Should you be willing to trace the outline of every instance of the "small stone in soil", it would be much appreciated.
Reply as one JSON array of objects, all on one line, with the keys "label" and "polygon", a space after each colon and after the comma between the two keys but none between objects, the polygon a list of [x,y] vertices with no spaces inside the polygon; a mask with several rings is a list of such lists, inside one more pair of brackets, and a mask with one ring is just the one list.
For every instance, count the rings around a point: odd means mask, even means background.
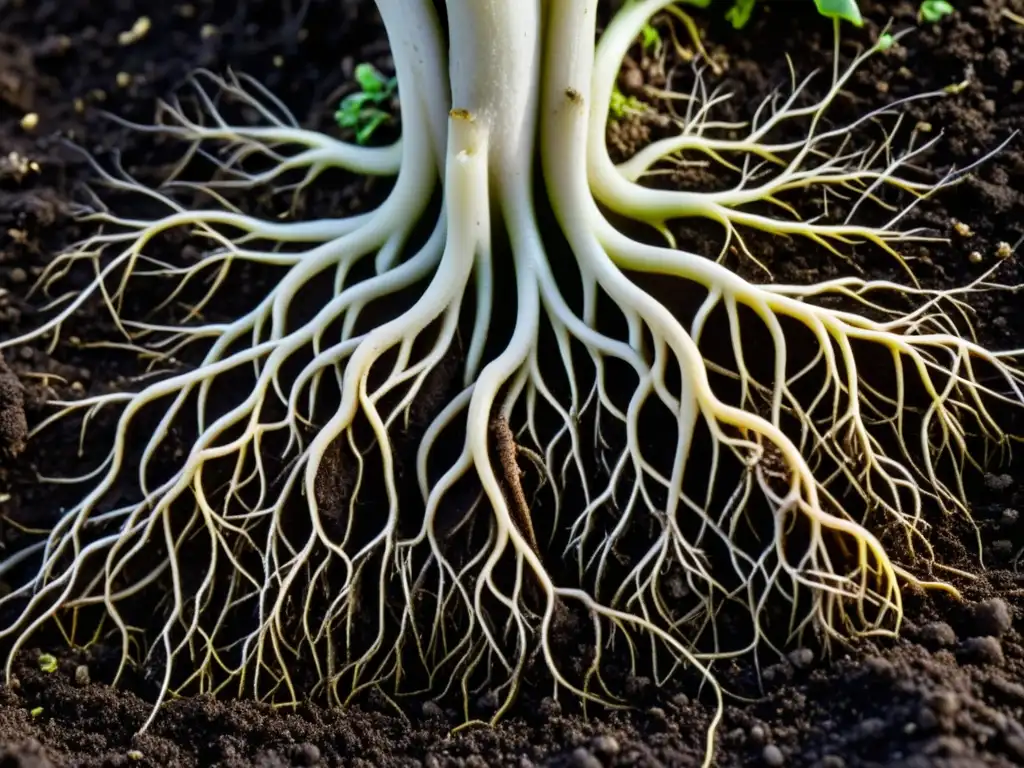
[{"label": "small stone in soil", "polygon": [[425,701],[421,706],[421,710],[424,717],[431,719],[439,719],[443,718],[443,710],[435,701]]},{"label": "small stone in soil", "polygon": [[785,764],[785,757],[780,749],[774,745],[766,745],[762,752],[762,757],[764,764],[773,768],[779,768]]},{"label": "small stone in soil", "polygon": [[1002,664],[1004,657],[1001,644],[997,638],[989,636],[983,637],[974,637],[967,640],[962,644],[962,655],[965,661],[981,664]]},{"label": "small stone in soil", "polygon": [[1012,508],[1008,508],[1003,510],[1000,523],[1004,526],[1010,526],[1015,524],[1019,521],[1020,514],[1018,510]]},{"label": "small stone in soil", "polygon": [[979,635],[988,635],[999,637],[1006,633],[1012,626],[1013,617],[1009,607],[1005,601],[999,598],[991,598],[975,605],[972,612],[973,616],[972,629]]},{"label": "small stone in soil", "polygon": [[808,668],[813,664],[814,658],[813,652],[807,648],[798,648],[788,654],[787,658],[794,668],[801,670]]},{"label": "small stone in soil", "polygon": [[895,676],[895,667],[890,661],[882,657],[876,656],[870,656],[865,661],[865,666],[872,675],[887,679],[893,679]]},{"label": "small stone in soil", "polygon": [[295,764],[302,766],[312,766],[319,762],[321,758],[321,753],[319,748],[313,744],[309,743],[303,743],[296,746],[293,751],[292,758]]},{"label": "small stone in soil", "polygon": [[619,742],[614,736],[608,735],[599,735],[592,741],[592,748],[595,753],[607,756],[613,756],[619,753],[621,748]]},{"label": "small stone in soil", "polygon": [[602,762],[584,747],[578,747],[572,753],[570,763],[573,768],[603,768]]},{"label": "small stone in soil", "polygon": [[960,699],[954,692],[948,691],[937,691],[929,697],[928,702],[931,708],[938,714],[942,716],[953,716],[960,708]]},{"label": "small stone in soil", "polygon": [[956,634],[948,623],[944,622],[931,622],[920,628],[919,637],[922,643],[936,647],[948,647],[954,645],[957,640]]}]

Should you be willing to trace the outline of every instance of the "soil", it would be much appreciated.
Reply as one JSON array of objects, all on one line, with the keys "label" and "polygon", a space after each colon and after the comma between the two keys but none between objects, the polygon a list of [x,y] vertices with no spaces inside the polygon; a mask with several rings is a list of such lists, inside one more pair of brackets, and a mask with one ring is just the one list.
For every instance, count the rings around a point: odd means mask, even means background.
[{"label": "soil", "polygon": [[[151,118],[156,99],[173,93],[196,67],[249,73],[285,101],[303,123],[333,131],[331,115],[356,62],[369,61],[388,71],[387,46],[369,2],[330,0],[240,0],[232,3],[141,0],[0,0],[0,295],[0,337],[14,336],[32,324],[26,289],[53,254],[84,231],[71,215],[92,169],[63,140],[100,153],[116,149],[136,169],[161,163],[161,146],[102,117],[101,109],[142,123]],[[965,600],[910,593],[903,638],[838,649],[826,659],[800,648],[762,670],[763,692],[750,660],[716,670],[727,688],[748,698],[729,700],[717,751],[719,765],[894,766],[1024,765],[1024,577],[1015,566],[1024,538],[1024,474],[1018,461],[980,479],[970,490],[983,547],[982,567],[970,528],[952,523],[938,532],[948,561],[974,576],[958,580]],[[699,760],[711,711],[686,684],[659,690],[643,679],[633,679],[636,709],[582,719],[531,688],[499,726],[451,733],[458,716],[429,703],[400,714],[371,702],[342,711],[308,705],[280,711],[248,702],[199,698],[170,701],[143,735],[135,735],[149,714],[148,689],[131,681],[116,690],[103,684],[104,660],[78,655],[56,645],[57,670],[41,671],[36,651],[23,652],[14,671],[16,684],[0,690],[0,766],[438,766],[689,766]],[[910,117],[946,132],[926,163],[933,168],[965,165],[1024,126],[1024,29],[1001,11],[1024,12],[1021,0],[959,1],[958,12],[938,23],[921,26],[886,55],[872,60],[850,84],[843,109],[862,110],[902,95],[967,82],[959,93],[913,105]],[[67,499],[65,490],[36,481],[49,466],[74,475],[76,433],[53,430],[27,442],[26,429],[47,414],[45,400],[115,387],[140,369],[134,358],[62,345],[51,353],[41,345],[15,349],[0,366],[0,509],[5,519],[43,524]],[[966,284],[992,263],[998,242],[1017,243],[1024,234],[1024,140],[1017,139],[960,186],[929,202],[920,216],[951,238],[916,254],[929,284]],[[748,28],[738,33],[715,15],[698,19],[743,117],[770,89],[787,81],[786,54],[798,74],[830,64],[831,27],[816,16],[810,3],[778,2],[759,8]],[[1024,346],[1024,313],[1014,292],[978,296],[976,323],[984,342],[1003,349]],[[762,239],[757,244],[777,279],[806,281],[834,272],[835,259],[802,244]],[[847,36],[853,43],[873,40],[890,16],[898,29],[916,26],[916,3],[862,2],[868,24]],[[345,185],[320,193],[316,203],[339,213],[360,208],[374,190]],[[107,322],[86,311],[74,328],[82,339],[104,338]],[[858,251],[854,258],[869,274],[890,275],[892,264]],[[1024,264],[1009,258],[999,280],[1024,283]],[[132,41],[124,36],[143,15],[151,21],[149,32]],[[9,527],[1,529],[0,551],[19,534]],[[699,241],[708,235],[698,227],[680,233]],[[34,128],[22,125],[27,112],[38,116]]]}]

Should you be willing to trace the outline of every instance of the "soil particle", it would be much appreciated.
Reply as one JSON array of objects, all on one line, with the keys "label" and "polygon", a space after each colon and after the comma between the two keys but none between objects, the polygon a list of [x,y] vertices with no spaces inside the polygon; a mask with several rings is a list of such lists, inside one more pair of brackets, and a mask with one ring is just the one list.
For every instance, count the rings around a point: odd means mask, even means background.
[{"label": "soil particle", "polygon": [[937,648],[949,647],[955,645],[957,641],[957,636],[953,629],[947,622],[941,621],[930,622],[921,627],[917,634],[920,641],[930,647]]},{"label": "soil particle", "polygon": [[17,377],[8,366],[2,354],[0,354],[0,456],[5,454],[11,457],[16,457],[24,450],[28,434],[28,426],[25,408],[23,388]]},{"label": "soil particle", "polygon": [[960,656],[966,661],[979,664],[1001,664],[1004,660],[1003,650],[999,640],[992,636],[970,637],[962,643]]},{"label": "soil particle", "polygon": [[1001,637],[1012,627],[1013,621],[1011,610],[1006,601],[1000,598],[991,598],[975,605],[972,611],[972,628],[979,635],[989,635],[997,637]]}]

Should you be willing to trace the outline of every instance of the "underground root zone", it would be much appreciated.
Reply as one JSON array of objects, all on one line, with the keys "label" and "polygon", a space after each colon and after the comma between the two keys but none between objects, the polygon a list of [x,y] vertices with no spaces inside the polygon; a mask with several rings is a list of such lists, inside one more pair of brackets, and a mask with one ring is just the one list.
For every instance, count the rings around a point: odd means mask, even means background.
[{"label": "underground root zone", "polygon": [[[133,4],[57,2],[12,3],[0,17],[0,131],[0,238],[0,633],[8,664],[0,698],[0,741],[5,765],[292,765],[1018,765],[1022,760],[1018,480],[1010,436],[1019,433],[1021,325],[1018,293],[1024,170],[1019,138],[1024,31],[1013,3],[967,4],[937,24],[918,24],[916,5],[863,4],[865,27],[834,29],[810,8],[782,13],[770,3],[738,32],[712,10],[693,11],[703,59],[678,8],[650,0],[614,9],[584,0],[515,9],[484,3],[369,2]],[[398,84],[365,146],[333,116],[365,62]]]}]

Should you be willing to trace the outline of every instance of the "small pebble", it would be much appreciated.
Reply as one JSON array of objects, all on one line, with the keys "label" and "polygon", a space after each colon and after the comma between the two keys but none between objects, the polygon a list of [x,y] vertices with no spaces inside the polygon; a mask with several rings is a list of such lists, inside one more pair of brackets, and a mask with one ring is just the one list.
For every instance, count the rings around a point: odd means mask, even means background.
[{"label": "small pebble", "polygon": [[928,699],[929,706],[939,715],[948,717],[953,715],[960,709],[961,705],[959,697],[953,692],[944,690],[933,693]]},{"label": "small pebble", "polygon": [[35,130],[39,123],[39,115],[34,112],[29,112],[23,116],[20,122],[20,126],[24,131],[29,132]]},{"label": "small pebble", "polygon": [[429,719],[439,719],[443,718],[443,710],[435,701],[427,701],[423,702],[421,709],[423,716]]},{"label": "small pebble", "polygon": [[572,751],[570,765],[574,768],[603,768],[602,763],[598,758],[587,749],[583,747],[578,747]]},{"label": "small pebble", "polygon": [[87,686],[90,682],[90,673],[88,665],[79,665],[75,668],[74,677],[75,684],[79,686]]},{"label": "small pebble", "polygon": [[957,641],[957,637],[951,626],[945,622],[931,622],[920,628],[919,636],[921,641],[929,645],[939,647],[948,647],[954,645]]},{"label": "small pebble", "polygon": [[1010,526],[1015,524],[1019,521],[1020,514],[1018,510],[1012,508],[1008,508],[1003,510],[1000,521],[1003,526]]},{"label": "small pebble", "polygon": [[865,666],[873,675],[887,679],[891,679],[895,677],[895,666],[888,660],[878,656],[870,656],[865,661]]},{"label": "small pebble", "polygon": [[1011,628],[1013,620],[1012,614],[1008,605],[1005,601],[999,598],[991,598],[975,605],[972,612],[972,629],[979,635],[990,635],[999,638]]},{"label": "small pebble", "polygon": [[17,285],[25,283],[28,279],[28,275],[25,269],[18,267],[14,267],[8,273],[8,278],[11,284]]},{"label": "small pebble", "polygon": [[599,735],[592,741],[592,748],[595,753],[606,756],[613,756],[619,753],[621,747],[618,741],[614,736],[606,735]]},{"label": "small pebble", "polygon": [[762,751],[762,759],[765,765],[775,768],[779,768],[785,764],[785,757],[780,749],[774,745],[766,745]]},{"label": "small pebble", "polygon": [[798,648],[788,654],[787,658],[794,668],[799,669],[805,669],[811,666],[814,661],[814,654],[809,648]]},{"label": "small pebble", "polygon": [[965,660],[979,664],[1002,664],[1004,657],[1001,644],[997,638],[989,636],[970,638],[963,643],[962,649]]},{"label": "small pebble", "polygon": [[749,733],[749,739],[751,743],[757,746],[763,745],[767,739],[767,734],[764,727],[759,724],[750,728]]},{"label": "small pebble", "polygon": [[296,765],[308,767],[313,766],[319,762],[321,758],[321,750],[315,745],[307,742],[298,745],[294,748],[292,757],[293,761]]}]

